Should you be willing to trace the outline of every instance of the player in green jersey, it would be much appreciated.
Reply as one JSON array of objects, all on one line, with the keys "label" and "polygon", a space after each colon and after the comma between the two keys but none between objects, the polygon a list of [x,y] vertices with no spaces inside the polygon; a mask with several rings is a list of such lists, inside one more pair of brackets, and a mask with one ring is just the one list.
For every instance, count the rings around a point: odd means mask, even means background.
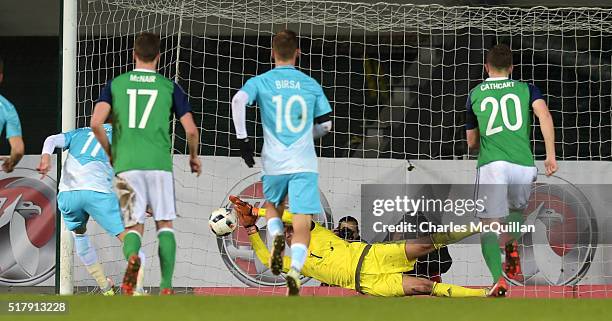
[{"label": "player in green jersey", "polygon": [[[531,193],[531,184],[535,181],[537,173],[530,144],[531,116],[532,110],[539,121],[546,148],[545,173],[550,176],[558,170],[555,158],[555,142],[553,122],[545,100],[537,87],[507,78],[512,72],[512,53],[508,46],[499,43],[487,52],[485,68],[490,77],[471,90],[467,103],[466,125],[468,146],[472,149],[480,149],[478,160],[478,197],[486,200],[485,210],[477,214],[484,224],[523,222],[522,210],[526,208]],[[502,239],[506,253],[506,263],[503,270],[498,235],[492,232],[481,233],[481,248],[486,263],[493,277],[494,291],[498,296],[503,296],[508,288],[503,272],[510,278],[516,279],[520,277],[520,264],[517,239],[521,236],[520,232],[510,233]]]},{"label": "player in green jersey", "polygon": [[[140,248],[147,208],[151,208],[156,224],[159,246],[159,254],[161,273],[160,294],[172,294],[172,282],[176,253],[176,243],[172,222],[176,218],[175,207],[170,128],[170,120],[173,113],[185,129],[190,155],[189,163],[192,173],[201,174],[201,164],[198,157],[199,133],[193,119],[187,96],[179,85],[156,72],[160,56],[160,40],[158,35],[146,32],[139,34],[135,41],[133,55],[135,62],[135,69],[119,76],[108,83],[102,91],[95,107],[91,122],[91,126],[100,144],[110,158],[117,176],[116,187],[124,217],[127,233],[124,239],[123,251],[128,263],[122,286],[123,292],[129,295],[133,293],[140,261],[137,254]],[[113,122],[112,150],[104,131],[103,124],[111,113]]]}]

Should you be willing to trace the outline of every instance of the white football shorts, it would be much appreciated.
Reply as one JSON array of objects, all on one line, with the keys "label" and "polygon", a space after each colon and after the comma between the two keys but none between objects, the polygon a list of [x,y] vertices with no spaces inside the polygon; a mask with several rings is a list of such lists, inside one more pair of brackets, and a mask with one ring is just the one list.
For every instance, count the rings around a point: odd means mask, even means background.
[{"label": "white football shorts", "polygon": [[[116,188],[119,195],[122,210],[126,227],[132,226],[138,223],[143,225],[146,217],[147,206],[151,209],[153,218],[157,221],[168,220],[176,219],[174,182],[172,172],[157,170],[130,170],[118,174],[119,179],[115,183]],[[122,181],[128,185],[120,188]],[[121,193],[128,194],[126,197],[122,197]],[[126,189],[131,191],[126,192]]]},{"label": "white football shorts", "polygon": [[510,210],[522,210],[527,207],[531,192],[533,183],[537,177],[537,168],[534,166],[524,166],[503,161],[495,161],[479,167],[477,175],[477,198],[484,200],[484,211],[478,211],[476,215],[480,218],[502,218],[508,215]]}]

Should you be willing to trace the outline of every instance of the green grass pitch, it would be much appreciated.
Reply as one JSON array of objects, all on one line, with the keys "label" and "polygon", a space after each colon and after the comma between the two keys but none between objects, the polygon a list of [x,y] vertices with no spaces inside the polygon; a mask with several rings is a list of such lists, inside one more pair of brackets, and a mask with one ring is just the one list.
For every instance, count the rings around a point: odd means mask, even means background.
[{"label": "green grass pitch", "polygon": [[428,298],[384,298],[362,297],[301,297],[297,298],[275,297],[253,297],[249,296],[237,297],[179,295],[168,297],[151,296],[147,297],[108,297],[88,295],[65,297],[34,295],[0,295],[0,301],[46,301],[65,300],[69,306],[69,312],[61,314],[40,314],[18,315],[0,311],[0,320],[38,320],[42,321],[67,320],[91,321],[98,320],[145,320],[149,321],[166,320],[207,320],[214,321],[229,320],[244,321],[273,320],[302,321],[349,320],[353,321],[368,320],[412,320],[427,321],[431,320],[460,321],[490,320],[495,321],[511,320],[516,321],[604,320],[609,317],[612,300],[584,299],[450,299]]}]

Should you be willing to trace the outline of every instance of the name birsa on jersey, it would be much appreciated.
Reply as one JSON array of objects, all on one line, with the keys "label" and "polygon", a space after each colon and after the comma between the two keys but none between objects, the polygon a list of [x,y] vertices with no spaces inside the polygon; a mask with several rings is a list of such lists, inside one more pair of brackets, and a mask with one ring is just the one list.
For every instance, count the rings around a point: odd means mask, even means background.
[{"label": "name birsa on jersey", "polygon": [[130,81],[135,82],[154,83],[156,80],[156,76],[154,75],[137,75],[133,74],[131,75],[130,76]]},{"label": "name birsa on jersey", "polygon": [[495,83],[487,83],[481,84],[480,89],[484,91],[485,90],[496,89],[513,88],[515,83],[512,81],[507,81],[509,82]]},{"label": "name birsa on jersey", "polygon": [[299,81],[289,80],[276,80],[275,83],[276,88],[279,89],[301,89],[301,85]]}]

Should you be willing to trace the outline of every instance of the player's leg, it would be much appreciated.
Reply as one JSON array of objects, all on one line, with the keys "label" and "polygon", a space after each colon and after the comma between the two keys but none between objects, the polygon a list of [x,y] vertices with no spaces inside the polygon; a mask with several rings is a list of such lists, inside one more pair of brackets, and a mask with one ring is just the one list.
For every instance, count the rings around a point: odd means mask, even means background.
[{"label": "player's leg", "polygon": [[176,259],[176,250],[177,244],[173,226],[173,222],[176,218],[174,191],[174,179],[172,173],[158,170],[152,171],[144,171],[148,187],[147,202],[151,207],[156,224],[158,243],[158,252],[160,263],[161,276],[160,287],[160,294],[164,295],[169,294],[173,294],[172,283]]},{"label": "player's leg", "polygon": [[[481,250],[486,264],[491,274],[494,283],[498,281],[502,276],[502,260],[499,243],[500,243],[499,235],[496,232],[489,231],[481,233]],[[498,218],[486,219],[482,218],[481,221],[484,225],[489,225],[498,224],[503,220]]]},{"label": "player's leg", "polygon": [[122,242],[126,234],[118,201],[115,194],[111,193],[104,193],[92,191],[81,191],[86,196],[88,201],[84,205],[85,210],[93,219],[99,225],[109,234],[116,237]]},{"label": "player's leg", "polygon": [[409,259],[415,259],[419,257],[427,254],[436,250],[436,248],[433,243],[431,237],[422,237],[422,238],[406,240],[405,243],[405,256]]},{"label": "player's leg", "polygon": [[442,232],[436,233],[416,239],[405,240],[405,254],[408,259],[415,259],[422,256],[437,250],[447,245],[461,241],[461,240],[477,233],[476,231],[455,232],[451,231],[447,232]]},{"label": "player's leg", "polygon": [[[503,244],[504,242],[505,261],[502,265],[504,272],[508,278],[518,280],[521,273],[518,241],[522,235],[519,230],[514,231],[514,230],[502,236]],[[509,209],[509,214],[506,218],[505,223],[511,226],[523,226],[524,220],[523,211],[512,208]]]},{"label": "player's leg", "polygon": [[132,295],[136,287],[139,272],[141,264],[141,260],[138,254],[142,245],[141,241],[144,230],[144,222],[146,215],[146,201],[147,183],[144,178],[141,171],[127,171],[119,174],[115,182],[115,187],[117,191],[119,200],[119,205],[124,218],[126,232],[123,241],[123,253],[128,263],[122,284],[122,290],[124,295]]},{"label": "player's leg", "polygon": [[284,212],[284,201],[287,195],[290,175],[264,175],[262,178],[263,190],[266,201],[264,207],[266,210],[267,232],[273,241],[270,258],[270,268],[272,273],[276,275],[280,274],[282,270],[283,260],[283,253],[285,246],[284,226],[280,215]]},{"label": "player's leg", "polygon": [[[478,172],[479,177],[478,194],[478,198],[484,200],[484,211],[478,212],[477,215],[484,226],[491,226],[502,223],[508,214],[508,182],[507,163],[502,161],[497,161],[481,166]],[[484,231],[480,233],[481,241],[481,249],[486,264],[491,274],[494,283],[499,282],[502,277],[502,258],[501,256],[499,235],[492,231]],[[501,291],[505,291],[506,286],[502,284]]]},{"label": "player's leg", "polygon": [[434,295],[433,290],[432,292],[434,286],[434,282],[427,279],[410,276],[404,275],[402,278],[402,285],[405,296],[422,295],[427,295],[431,294]]},{"label": "player's leg", "polygon": [[294,214],[292,220],[293,234],[291,244],[291,260],[290,269],[286,276],[288,291],[289,296],[299,295],[299,290],[301,286],[300,275],[308,253],[308,246],[310,242],[311,214]]},{"label": "player's leg", "polygon": [[141,250],[141,241],[144,230],[144,224],[136,224],[126,228],[127,233],[124,238],[123,247],[123,254],[127,261],[127,266],[122,283],[122,293],[125,295],[132,295],[136,289],[138,278],[138,274],[141,267],[141,260],[139,254]]},{"label": "player's leg", "polygon": [[75,252],[85,266],[88,272],[96,281],[100,288],[101,293],[106,296],[110,296],[115,294],[114,288],[114,284],[111,279],[107,277],[101,264],[98,260],[97,253],[89,237],[86,233],[86,228],[79,229],[73,231],[75,246]]},{"label": "player's leg", "polygon": [[289,291],[289,295],[295,295],[299,294],[300,281],[299,277],[308,253],[308,248],[310,241],[310,233],[312,225],[312,216],[321,212],[321,207],[320,194],[318,184],[318,173],[299,173],[297,174],[292,174],[288,186],[289,208],[292,213],[295,213],[292,218],[293,235],[291,245],[291,263],[290,270],[287,275],[287,279]]},{"label": "player's leg", "polygon": [[86,233],[86,228],[79,229],[73,231],[75,246],[75,251],[77,255],[86,268],[88,272],[96,281],[100,288],[102,295],[114,295],[114,283],[107,277],[101,264],[98,260],[97,253],[89,237]]},{"label": "player's leg", "polygon": [[83,198],[86,197],[86,191],[68,191],[64,192],[60,192],[57,198],[58,202],[58,208],[63,216],[66,228],[72,232],[75,244],[75,251],[77,255],[86,268],[88,272],[94,279],[100,288],[102,293],[106,295],[110,295],[114,294],[113,285],[106,276],[102,265],[99,263],[96,251],[88,235],[86,235],[86,227],[89,216],[83,209],[82,205],[89,202]]},{"label": "player's leg", "polygon": [[266,221],[267,221],[267,229],[268,233],[272,236],[282,234],[284,225],[283,227],[282,217],[280,213],[283,213],[285,209],[285,204],[282,200],[276,204],[271,201],[266,200],[264,205]]},{"label": "player's leg", "polygon": [[138,254],[140,261],[140,267],[137,275],[136,288],[133,295],[138,296],[148,295],[144,288],[144,280],[145,274],[144,270],[146,265],[146,255],[142,249],[138,252]]},{"label": "player's leg", "polygon": [[[509,214],[506,218],[505,223],[511,226],[520,227],[524,222],[523,210],[527,207],[531,193],[533,183],[536,179],[537,175],[537,168],[511,164],[509,169],[510,175],[510,183],[508,187],[508,192]],[[503,237],[505,253],[505,261],[503,267],[504,272],[509,279],[520,280],[521,276],[520,258],[518,250],[518,241],[522,235],[519,229],[513,229]]]},{"label": "player's leg", "polygon": [[[118,200],[114,193],[105,193],[90,191],[84,191],[88,196],[88,202],[84,206],[86,212],[109,234],[117,237],[122,243],[127,233],[124,227]],[[138,256],[140,259],[140,267],[139,269],[135,293],[142,294],[144,293],[143,285],[144,281],[144,265],[145,255],[143,251],[139,249]]]},{"label": "player's leg", "polygon": [[[513,164],[509,164],[509,174],[508,197],[509,214],[505,220],[505,224],[513,224],[522,225],[524,221],[523,211],[527,207],[531,193],[532,185],[535,181],[537,176],[537,168],[524,166]],[[506,243],[517,240],[523,235],[518,231],[514,230],[507,234]]]},{"label": "player's leg", "polygon": [[170,220],[161,220],[156,222],[158,242],[158,251],[160,263],[161,276],[160,287],[160,294],[172,294],[172,282],[176,258],[176,241],[173,226],[173,222]]},{"label": "player's leg", "polygon": [[468,288],[456,285],[444,283],[434,282],[428,279],[415,277],[406,275],[402,275],[402,286],[404,290],[404,294],[407,296],[418,295],[430,295],[440,297],[453,297],[457,298],[474,297],[486,297],[488,294],[488,289],[480,288]]},{"label": "player's leg", "polygon": [[474,289],[443,283],[434,282],[428,279],[406,275],[398,272],[392,273],[385,273],[382,270],[377,273],[370,269],[368,274],[362,273],[360,287],[362,293],[376,296],[389,297],[409,296],[420,295],[428,295],[442,297],[486,297],[488,293],[488,289]]}]

